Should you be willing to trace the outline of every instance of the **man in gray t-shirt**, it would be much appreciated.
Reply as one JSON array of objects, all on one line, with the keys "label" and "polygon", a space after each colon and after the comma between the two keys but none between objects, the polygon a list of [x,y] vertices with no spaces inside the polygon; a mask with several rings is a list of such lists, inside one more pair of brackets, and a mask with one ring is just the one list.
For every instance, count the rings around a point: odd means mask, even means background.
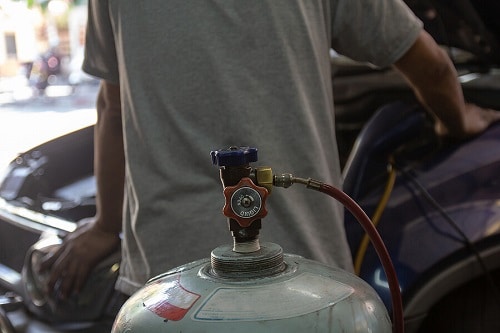
[{"label": "man in gray t-shirt", "polygon": [[[217,169],[210,164],[210,150],[236,145],[247,145],[259,148],[260,162],[279,172],[289,172],[301,177],[311,177],[341,187],[341,179],[336,142],[329,52],[331,48],[351,58],[383,67],[394,64],[405,76],[422,102],[444,122],[439,131],[460,137],[475,135],[489,125],[491,112],[465,104],[452,63],[422,28],[422,24],[400,0],[324,0],[188,1],[182,0],[114,1],[96,0],[89,2],[89,18],[84,71],[103,79],[97,105],[96,145],[97,211],[95,221],[70,234],[59,251],[45,262],[45,267],[53,265],[49,288],[64,273],[61,290],[63,295],[81,288],[89,271],[98,261],[122,244],[122,264],[117,288],[129,296],[151,277],[183,263],[209,256],[212,248],[232,241],[222,214],[223,197]],[[268,202],[269,215],[263,222],[262,239],[280,244],[285,251],[351,270],[351,258],[344,234],[342,207],[320,194],[293,188],[286,190],[275,189]]]}]

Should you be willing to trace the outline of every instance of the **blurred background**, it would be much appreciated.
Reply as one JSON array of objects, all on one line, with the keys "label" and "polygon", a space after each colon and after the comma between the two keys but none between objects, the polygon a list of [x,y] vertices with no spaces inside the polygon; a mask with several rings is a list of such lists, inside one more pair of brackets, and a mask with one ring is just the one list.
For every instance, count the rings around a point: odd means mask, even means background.
[{"label": "blurred background", "polygon": [[94,106],[98,85],[98,81],[82,72],[81,67],[83,59],[85,31],[87,19],[87,0],[0,0],[0,168],[3,170],[7,163],[19,153],[47,140],[94,123],[96,118]]}]

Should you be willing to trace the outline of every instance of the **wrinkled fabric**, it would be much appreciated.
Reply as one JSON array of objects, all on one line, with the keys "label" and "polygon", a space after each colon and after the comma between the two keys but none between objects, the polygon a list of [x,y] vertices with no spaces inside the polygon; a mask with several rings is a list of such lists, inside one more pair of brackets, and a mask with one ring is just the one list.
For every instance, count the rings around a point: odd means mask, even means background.
[{"label": "wrinkled fabric", "polygon": [[[210,151],[231,146],[252,146],[259,148],[259,165],[271,166],[276,173],[288,172],[303,178],[310,177],[340,187],[341,177],[336,141],[330,63],[330,48],[359,61],[367,61],[379,66],[388,66],[401,57],[414,42],[423,26],[401,1],[385,0],[304,0],[212,1],[158,0],[139,1],[98,0],[89,2],[89,23],[84,71],[121,86],[126,159],[126,191],[121,270],[117,288],[130,295],[150,278],[178,265],[209,256],[212,249],[222,244],[232,242],[226,219],[221,213],[224,202],[218,169],[211,164]],[[288,189],[274,188],[267,202],[269,214],[263,221],[260,240],[279,243],[285,251],[352,271],[352,262],[343,227],[343,210],[337,202],[323,194],[296,185]]]}]

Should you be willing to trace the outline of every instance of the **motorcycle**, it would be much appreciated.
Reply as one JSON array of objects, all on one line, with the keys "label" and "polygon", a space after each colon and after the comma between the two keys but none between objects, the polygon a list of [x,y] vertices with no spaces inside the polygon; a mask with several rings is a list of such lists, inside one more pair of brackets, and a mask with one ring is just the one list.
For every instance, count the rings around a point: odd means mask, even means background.
[{"label": "motorcycle", "polygon": [[54,49],[49,49],[43,53],[38,56],[27,71],[28,80],[30,84],[37,92],[40,96],[44,95],[45,91],[48,86],[56,83],[57,77],[61,75],[62,72],[61,57],[58,52]]}]

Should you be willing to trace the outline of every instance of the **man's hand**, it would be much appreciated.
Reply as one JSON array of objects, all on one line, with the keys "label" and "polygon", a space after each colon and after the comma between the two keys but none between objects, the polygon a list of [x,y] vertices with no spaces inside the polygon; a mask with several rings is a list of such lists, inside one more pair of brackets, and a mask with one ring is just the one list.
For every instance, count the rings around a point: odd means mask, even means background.
[{"label": "man's hand", "polygon": [[452,134],[447,128],[445,124],[438,119],[436,121],[435,130],[438,135],[443,137],[447,137],[461,139],[472,137],[481,133],[485,130],[492,124],[496,122],[500,121],[500,112],[492,109],[482,108],[476,105],[472,104],[466,104],[466,110],[464,118],[465,128],[464,126],[464,131],[460,137]]},{"label": "man's hand", "polygon": [[[118,234],[102,230],[98,226],[95,220],[83,221],[75,231],[66,236],[63,243],[58,250],[47,255],[42,261],[40,269],[42,271],[51,269],[47,285],[47,287],[51,292],[53,289],[60,299],[65,299],[73,293],[80,292],[86,281],[89,274],[92,270],[99,262],[118,249],[120,245],[120,239]],[[57,284],[57,290],[54,290]]]}]

